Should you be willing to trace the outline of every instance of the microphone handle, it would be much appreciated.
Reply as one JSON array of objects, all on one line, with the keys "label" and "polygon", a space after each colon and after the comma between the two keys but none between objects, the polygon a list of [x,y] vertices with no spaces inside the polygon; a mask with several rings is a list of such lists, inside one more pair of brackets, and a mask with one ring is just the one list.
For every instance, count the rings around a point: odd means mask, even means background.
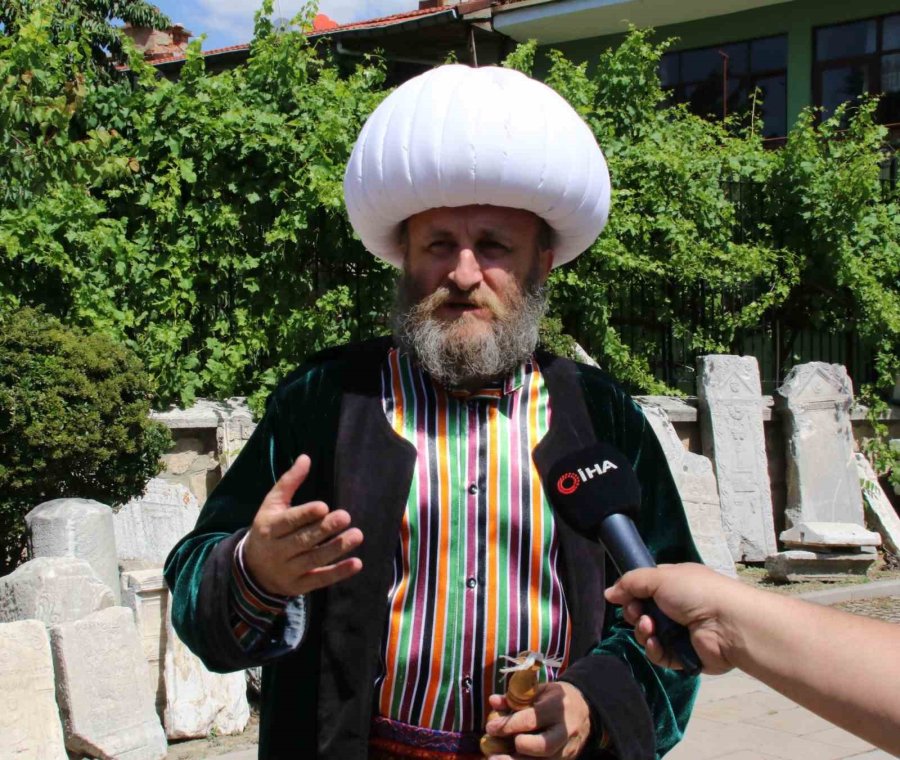
[{"label": "microphone handle", "polygon": [[[633,522],[627,515],[616,513],[605,518],[600,525],[599,538],[620,574],[644,567],[656,567],[656,563],[644,543]],[[667,653],[676,655],[682,666],[683,672],[688,675],[698,675],[702,668],[702,664],[690,640],[690,635],[687,628],[675,622],[659,609],[653,598],[642,601],[645,614],[649,615],[654,622],[655,632]]]}]

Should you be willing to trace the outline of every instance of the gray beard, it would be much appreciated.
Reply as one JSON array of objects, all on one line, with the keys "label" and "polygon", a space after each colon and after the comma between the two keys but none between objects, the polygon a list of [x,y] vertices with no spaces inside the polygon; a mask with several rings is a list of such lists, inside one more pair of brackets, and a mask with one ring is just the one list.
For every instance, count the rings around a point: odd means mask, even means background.
[{"label": "gray beard", "polygon": [[496,314],[488,325],[490,329],[477,336],[465,335],[465,325],[459,320],[448,322],[432,317],[433,307],[417,294],[414,284],[405,273],[399,278],[391,320],[394,337],[398,347],[411,355],[425,371],[446,388],[468,388],[505,378],[533,354],[538,342],[540,320],[546,310],[547,300],[545,287],[533,280],[527,283],[524,292],[518,291],[513,302],[506,304],[507,312],[503,317]]}]

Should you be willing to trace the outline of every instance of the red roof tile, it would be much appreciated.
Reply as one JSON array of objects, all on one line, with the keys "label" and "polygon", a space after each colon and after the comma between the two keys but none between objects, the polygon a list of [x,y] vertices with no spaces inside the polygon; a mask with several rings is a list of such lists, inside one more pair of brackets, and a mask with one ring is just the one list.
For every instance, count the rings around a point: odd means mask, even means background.
[{"label": "red roof tile", "polygon": [[[338,31],[345,31],[357,29],[375,28],[393,25],[408,20],[443,13],[454,8],[456,6],[443,6],[430,8],[420,9],[362,21],[339,25],[333,28],[328,30],[328,33]],[[314,28],[313,34],[322,33]]]}]

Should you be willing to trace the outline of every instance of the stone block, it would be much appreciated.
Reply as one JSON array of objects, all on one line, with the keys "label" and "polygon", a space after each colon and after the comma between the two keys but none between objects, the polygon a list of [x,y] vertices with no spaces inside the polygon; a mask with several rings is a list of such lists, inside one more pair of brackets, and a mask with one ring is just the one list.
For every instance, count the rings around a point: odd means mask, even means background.
[{"label": "stone block", "polygon": [[23,564],[12,573],[0,579],[0,622],[10,622],[29,619],[39,620],[48,626],[79,619],[116,604],[112,590],[96,576],[90,565],[84,560],[68,557],[38,557]]},{"label": "stone block", "polygon": [[717,480],[723,526],[733,561],[760,562],[777,550],[763,426],[764,403],[756,358],[721,355],[702,356],[698,362],[698,395],[701,412],[701,431],[704,453],[712,462]]},{"label": "stone block", "polygon": [[867,525],[873,528],[881,535],[884,547],[896,556],[900,556],[900,518],[880,484],[872,466],[863,454],[857,452],[854,456],[861,484]]},{"label": "stone block", "polygon": [[802,522],[832,522],[864,525],[863,506],[854,456],[854,443],[849,412],[853,399],[852,384],[843,365],[813,362],[793,367],[776,394],[776,403],[783,413],[787,460],[787,501],[785,510],[786,528]]},{"label": "stone block", "polygon": [[148,683],[153,694],[157,713],[162,720],[165,707],[165,688],[163,676],[164,655],[167,637],[166,619],[168,604],[168,591],[161,567],[156,569],[126,571],[122,573],[122,594],[123,604],[131,609],[140,638],[144,657],[147,664]]},{"label": "stone block", "polygon": [[252,695],[257,700],[261,698],[262,688],[262,667],[254,667],[246,670],[247,683],[248,693]]},{"label": "stone block", "polygon": [[877,554],[868,552],[817,552],[805,550],[790,550],[771,555],[766,561],[765,566],[769,577],[780,582],[796,582],[807,580],[839,581],[845,579],[847,575],[864,576],[877,558]]},{"label": "stone block", "polygon": [[63,719],[67,749],[73,754],[102,759],[125,758],[129,760],[162,760],[167,754],[166,738],[155,711],[147,677],[147,667],[131,611],[123,607],[111,607],[78,621],[60,624],[50,629],[51,644],[56,674],[57,699]]},{"label": "stone block", "polygon": [[198,502],[189,489],[184,486],[171,483],[159,478],[154,478],[149,481],[143,495],[128,502],[114,515],[113,519],[118,556],[119,560],[143,560],[163,565],[169,552],[180,539],[194,528],[200,511]]},{"label": "stone block", "polygon": [[237,734],[243,731],[249,720],[246,674],[242,671],[223,675],[210,672],[176,635],[169,612],[167,616],[167,636],[164,666],[165,696],[164,723],[167,737],[172,740],[204,737],[214,731],[219,735]]},{"label": "stone block", "polygon": [[878,533],[869,531],[860,526],[850,523],[802,522],[788,529],[781,533],[780,539],[785,545],[796,547],[822,548],[827,549],[844,548],[853,549],[863,547],[878,547],[881,543],[881,539]]},{"label": "stone block", "polygon": [[717,485],[711,462],[705,457],[686,451],[665,410],[661,407],[645,400],[642,405],[645,414],[661,445],[683,504],[694,542],[704,564],[725,575],[736,578],[736,571],[723,529]]},{"label": "stone block", "polygon": [[110,588],[116,604],[120,602],[119,575],[112,511],[110,507],[92,500],[72,498],[63,498],[42,503],[30,511],[25,518],[29,533],[28,544],[30,558],[49,557],[74,557],[87,561],[98,578]]},{"label": "stone block", "polygon": [[41,622],[33,620],[0,624],[0,756],[9,760],[66,760],[67,756],[54,689],[54,672],[47,630]]}]

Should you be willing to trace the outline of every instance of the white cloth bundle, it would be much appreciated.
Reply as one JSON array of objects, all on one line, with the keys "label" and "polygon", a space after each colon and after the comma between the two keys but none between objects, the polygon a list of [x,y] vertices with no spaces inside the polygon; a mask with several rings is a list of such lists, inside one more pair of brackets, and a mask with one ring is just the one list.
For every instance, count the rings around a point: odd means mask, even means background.
[{"label": "white cloth bundle", "polygon": [[604,156],[588,126],[562,97],[545,85],[514,70],[495,67],[473,68],[461,65],[445,65],[405,82],[383,101],[366,122],[355,145],[344,178],[345,199],[351,223],[369,251],[399,268],[403,258],[398,246],[398,225],[413,215],[429,209],[481,204],[529,210],[544,219],[555,232],[554,267],[570,261],[591,245],[606,223],[610,201],[610,181]]}]

